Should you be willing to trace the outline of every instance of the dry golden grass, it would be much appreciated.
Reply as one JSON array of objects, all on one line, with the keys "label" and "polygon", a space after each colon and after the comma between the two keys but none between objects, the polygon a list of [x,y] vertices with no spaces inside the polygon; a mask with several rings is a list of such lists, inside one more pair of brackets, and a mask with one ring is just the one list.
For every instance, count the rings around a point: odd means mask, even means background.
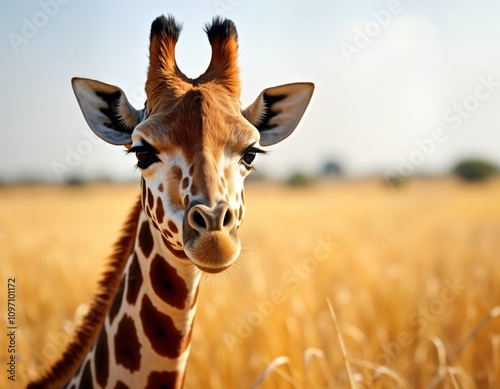
[{"label": "dry golden grass", "polygon": [[[247,185],[247,215],[240,234],[246,250],[237,265],[221,275],[203,277],[186,383],[186,388],[290,388],[395,387],[406,388],[498,388],[500,384],[500,317],[500,267],[500,179],[477,185],[468,185],[449,179],[412,182],[393,192],[379,181],[339,182],[295,189],[266,184]],[[90,186],[70,188],[48,187],[5,187],[0,189],[0,286],[0,328],[6,329],[5,299],[7,277],[16,277],[17,332],[17,387],[24,387],[28,377],[49,364],[68,340],[77,307],[91,298],[97,277],[124,220],[137,195],[137,186]],[[0,386],[9,387],[3,366],[0,372]],[[1,345],[0,364],[5,367],[7,357],[5,347]],[[338,321],[337,333],[333,313]]]}]

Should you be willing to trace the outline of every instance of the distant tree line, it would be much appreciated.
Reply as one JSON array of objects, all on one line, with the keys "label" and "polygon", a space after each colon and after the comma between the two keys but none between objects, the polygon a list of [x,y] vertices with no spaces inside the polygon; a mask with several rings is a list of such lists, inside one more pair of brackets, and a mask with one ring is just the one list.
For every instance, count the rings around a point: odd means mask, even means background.
[{"label": "distant tree line", "polygon": [[[483,159],[467,159],[460,162],[452,169],[450,173],[467,182],[480,182],[500,173],[500,169],[492,163]],[[318,175],[309,175],[300,171],[296,171],[291,174],[285,182],[291,186],[306,186],[318,179],[333,179],[343,177],[343,169],[339,163],[332,161],[326,161],[323,165]],[[391,187],[396,187],[401,185],[412,177],[405,178],[400,180],[396,176],[394,180],[388,183]]]},{"label": "distant tree line", "polygon": [[482,181],[489,178],[494,175],[498,174],[499,170],[496,166],[489,162],[484,160],[476,159],[472,159],[470,160],[466,160],[457,164],[453,170],[454,174],[467,181]]}]

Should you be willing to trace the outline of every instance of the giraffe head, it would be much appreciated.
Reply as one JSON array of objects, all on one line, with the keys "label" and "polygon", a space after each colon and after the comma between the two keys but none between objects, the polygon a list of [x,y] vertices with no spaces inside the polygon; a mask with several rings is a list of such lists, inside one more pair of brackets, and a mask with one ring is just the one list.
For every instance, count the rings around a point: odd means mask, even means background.
[{"label": "giraffe head", "polygon": [[93,80],[78,78],[72,80],[73,88],[85,118],[92,130],[104,140],[112,144],[126,146],[137,158],[137,165],[142,174],[142,207],[151,224],[161,232],[164,243],[180,260],[190,260],[201,270],[214,273],[224,270],[236,260],[240,253],[240,243],[236,234],[245,214],[243,182],[252,169],[252,163],[262,147],[278,143],[292,133],[302,116],[312,95],[314,87],[311,83],[289,84],[265,89],[250,106],[243,110],[240,103],[240,82],[237,61],[237,31],[232,21],[216,18],[205,28],[212,48],[211,61],[206,71],[196,79],[187,78],[178,68],[175,58],[175,48],[181,28],[172,17],[161,16],[154,21],[151,28],[149,66],[146,87],[147,100],[144,109],[136,110],[129,102],[121,88]]}]

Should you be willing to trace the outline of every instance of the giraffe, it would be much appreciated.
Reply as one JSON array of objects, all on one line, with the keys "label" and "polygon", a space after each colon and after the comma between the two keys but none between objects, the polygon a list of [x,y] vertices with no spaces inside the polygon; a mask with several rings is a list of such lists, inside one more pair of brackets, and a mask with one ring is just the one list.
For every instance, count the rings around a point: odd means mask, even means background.
[{"label": "giraffe", "polygon": [[181,72],[175,61],[175,47],[182,27],[171,15],[158,17],[151,25],[145,108],[136,111],[120,88],[94,80],[81,78],[72,78],[72,86],[85,119],[93,132],[108,143],[124,146],[137,157],[137,166],[141,172],[140,195],[127,220],[125,227],[99,283],[99,288],[81,325],[76,329],[74,337],[58,361],[46,372],[27,387],[33,388],[182,388],[188,356],[201,274],[221,272],[233,264],[240,254],[241,246],[237,233],[245,214],[243,181],[252,169],[252,163],[263,147],[280,142],[294,131],[310,101],[314,88],[313,83],[293,83],[265,89],[250,106],[242,110],[240,102],[240,82],[237,62],[238,40],[234,22],[217,16],[205,28],[213,51],[207,71],[192,80]]}]

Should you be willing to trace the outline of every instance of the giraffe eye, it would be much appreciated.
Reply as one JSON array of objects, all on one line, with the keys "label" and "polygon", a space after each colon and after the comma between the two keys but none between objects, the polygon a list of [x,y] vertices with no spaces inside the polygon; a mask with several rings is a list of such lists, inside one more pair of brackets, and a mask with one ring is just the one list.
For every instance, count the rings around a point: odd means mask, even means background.
[{"label": "giraffe eye", "polygon": [[155,157],[153,153],[149,151],[140,151],[136,152],[136,159],[137,157],[139,167],[146,167],[153,163]]},{"label": "giraffe eye", "polygon": [[145,169],[154,163],[159,161],[159,160],[154,150],[150,147],[140,145],[142,146],[132,147],[128,152],[134,152],[138,161],[137,166],[141,169]]},{"label": "giraffe eye", "polygon": [[244,151],[241,161],[245,167],[249,170],[252,168],[252,164],[255,159],[257,154],[261,153],[265,153],[264,151],[255,147],[251,146]]},{"label": "giraffe eye", "polygon": [[243,156],[242,159],[243,163],[248,167],[251,167],[251,165],[255,159],[257,153],[253,150],[247,150]]}]

